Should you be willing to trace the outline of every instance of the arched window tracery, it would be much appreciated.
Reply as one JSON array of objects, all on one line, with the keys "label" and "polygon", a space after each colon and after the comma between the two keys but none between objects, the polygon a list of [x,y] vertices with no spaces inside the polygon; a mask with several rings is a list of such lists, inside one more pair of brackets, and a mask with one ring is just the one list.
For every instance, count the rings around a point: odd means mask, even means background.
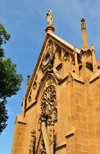
[{"label": "arched window tracery", "polygon": [[43,94],[41,102],[41,112],[45,114],[50,114],[54,107],[56,100],[56,90],[54,86],[52,85],[48,87],[47,87]]}]

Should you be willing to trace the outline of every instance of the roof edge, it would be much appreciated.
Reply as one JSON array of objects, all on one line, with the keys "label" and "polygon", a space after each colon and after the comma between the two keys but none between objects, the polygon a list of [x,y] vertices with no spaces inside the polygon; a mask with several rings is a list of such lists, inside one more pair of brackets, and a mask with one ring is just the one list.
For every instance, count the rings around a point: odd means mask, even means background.
[{"label": "roof edge", "polygon": [[[74,51],[74,46],[70,44],[56,35],[53,33],[48,32],[47,34],[48,34],[54,38],[56,39],[67,47]],[[79,54],[80,54],[80,50],[76,48],[76,52]]]}]

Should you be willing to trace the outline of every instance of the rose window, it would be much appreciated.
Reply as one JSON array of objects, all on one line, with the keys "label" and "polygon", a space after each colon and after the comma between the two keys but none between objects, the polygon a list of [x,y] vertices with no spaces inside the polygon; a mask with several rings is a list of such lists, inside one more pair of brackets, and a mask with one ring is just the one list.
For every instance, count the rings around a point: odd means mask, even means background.
[{"label": "rose window", "polygon": [[56,100],[56,91],[54,86],[51,86],[47,88],[44,92],[42,97],[41,106],[42,113],[44,113],[49,114],[50,112],[53,108]]}]

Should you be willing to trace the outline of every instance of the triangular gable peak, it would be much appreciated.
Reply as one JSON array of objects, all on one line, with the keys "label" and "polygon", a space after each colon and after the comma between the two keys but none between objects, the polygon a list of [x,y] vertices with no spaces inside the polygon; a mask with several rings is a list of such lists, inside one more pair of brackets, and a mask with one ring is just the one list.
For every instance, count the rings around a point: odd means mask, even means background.
[{"label": "triangular gable peak", "polygon": [[[58,71],[61,67],[64,59],[64,56],[66,52],[70,54],[72,56],[73,56],[74,50],[74,46],[73,46],[57,36],[55,34],[51,33],[47,33],[42,47],[40,53],[35,67],[27,89],[25,96],[26,98],[29,94],[30,90],[32,87],[33,86],[34,88],[34,84],[39,84],[36,81],[38,77],[38,81],[39,79],[39,72],[40,74],[40,75],[44,76],[45,72],[46,69],[47,71],[47,68],[57,68]],[[51,65],[47,66],[47,64],[50,58],[52,65],[51,67]],[[81,53],[79,52],[81,51],[76,48],[76,49],[77,54]],[[55,70],[54,71],[55,73]],[[59,75],[59,72],[58,73]]]}]

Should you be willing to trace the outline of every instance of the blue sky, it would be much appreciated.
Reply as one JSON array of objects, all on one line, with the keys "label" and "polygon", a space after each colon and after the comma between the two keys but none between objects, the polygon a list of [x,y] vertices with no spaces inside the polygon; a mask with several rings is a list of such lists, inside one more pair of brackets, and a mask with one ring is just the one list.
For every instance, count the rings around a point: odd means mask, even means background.
[{"label": "blue sky", "polygon": [[17,94],[18,95],[8,98],[7,108],[9,117],[9,119],[7,122],[8,125],[1,135],[0,138],[0,154],[10,154],[11,152],[13,136],[14,128],[14,122],[17,114],[21,114],[21,103],[24,95],[26,91],[26,83],[28,74],[32,75],[36,62],[44,40],[46,35],[45,33],[45,29],[47,25],[46,22],[46,12],[50,9],[52,9],[53,13],[54,24],[55,30],[55,34],[74,46],[81,50],[82,44],[81,24],[80,20],[82,17],[86,18],[87,34],[88,39],[88,43],[91,49],[92,42],[96,51],[96,57],[100,60],[100,47],[99,49],[100,43],[100,0],[82,0],[84,1],[78,0],[49,0],[51,1],[43,0],[8,0],[10,1],[5,0],[1,0],[0,5],[0,23],[3,24],[7,32],[11,34],[11,38],[3,47],[5,51],[6,58],[11,57],[13,63],[17,63],[17,72],[22,74],[23,78],[21,89]]}]

